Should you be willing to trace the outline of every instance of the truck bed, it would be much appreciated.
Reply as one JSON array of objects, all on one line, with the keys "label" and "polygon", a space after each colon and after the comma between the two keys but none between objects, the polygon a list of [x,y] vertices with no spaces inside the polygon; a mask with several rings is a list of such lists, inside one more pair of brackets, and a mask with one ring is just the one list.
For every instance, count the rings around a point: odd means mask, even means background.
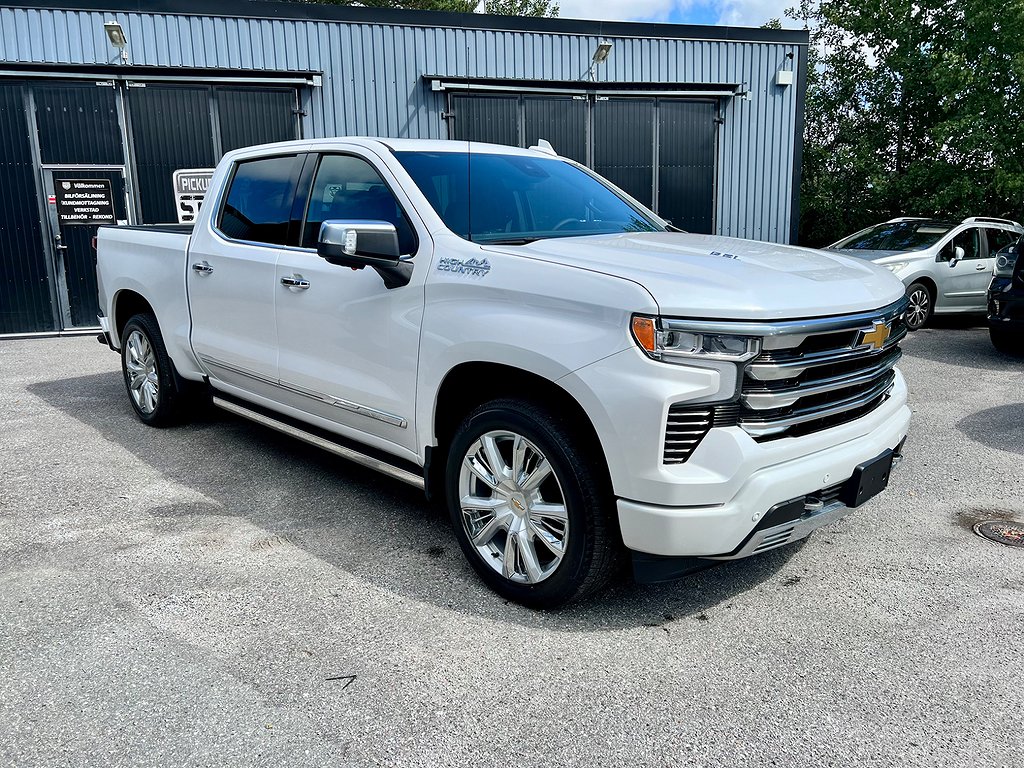
[{"label": "truck bed", "polygon": [[179,234],[191,234],[193,229],[193,223],[179,224],[170,223],[166,224],[126,225],[103,225],[99,229],[115,229],[121,231],[138,231]]},{"label": "truck bed", "polygon": [[193,229],[191,224],[162,224],[135,226],[102,226],[97,232],[97,273],[101,305],[110,318],[111,342],[120,348],[119,329],[128,317],[116,316],[121,297],[133,294],[145,298],[162,329],[168,352],[180,371],[188,371],[193,367],[188,339],[190,321],[187,302],[186,277],[188,251]]}]

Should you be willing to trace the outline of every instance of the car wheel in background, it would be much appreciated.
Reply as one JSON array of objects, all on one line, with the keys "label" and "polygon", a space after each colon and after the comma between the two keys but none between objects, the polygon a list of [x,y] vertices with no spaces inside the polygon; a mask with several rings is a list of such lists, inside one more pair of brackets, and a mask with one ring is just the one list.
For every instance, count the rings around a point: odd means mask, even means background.
[{"label": "car wheel in background", "polygon": [[1019,335],[1003,329],[990,328],[990,337],[993,344],[998,351],[1015,356],[1020,356],[1024,355],[1024,344]]},{"label": "car wheel in background", "polygon": [[451,443],[446,472],[446,490],[450,515],[461,548],[480,577],[499,595],[531,607],[552,608],[601,589],[618,567],[620,549],[615,529],[613,496],[599,469],[603,462],[565,420],[543,406],[529,401],[502,399],[479,406],[460,425]]},{"label": "car wheel in background", "polygon": [[906,294],[909,302],[906,314],[906,323],[909,330],[915,331],[923,327],[930,320],[933,310],[934,299],[928,287],[924,283],[914,282],[908,288]]}]

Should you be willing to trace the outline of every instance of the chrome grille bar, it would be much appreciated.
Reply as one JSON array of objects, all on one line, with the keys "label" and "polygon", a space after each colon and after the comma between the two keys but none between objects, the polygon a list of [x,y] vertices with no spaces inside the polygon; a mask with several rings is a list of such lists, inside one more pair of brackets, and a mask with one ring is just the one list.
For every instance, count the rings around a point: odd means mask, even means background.
[{"label": "chrome grille bar", "polygon": [[902,351],[897,348],[892,350],[871,367],[857,370],[847,374],[776,388],[763,388],[745,387],[742,400],[750,408],[756,410],[768,410],[787,407],[795,404],[802,398],[849,388],[870,382],[893,368],[902,356]]},{"label": "chrome grille bar", "polygon": [[815,407],[796,411],[784,416],[763,418],[744,416],[740,417],[740,426],[752,436],[763,437],[784,432],[791,427],[842,414],[865,406],[889,393],[894,383],[895,374],[890,372],[885,378],[873,386],[867,392],[835,402],[825,407]]},{"label": "chrome grille bar", "polygon": [[763,381],[794,378],[813,368],[849,362],[869,358],[896,348],[907,334],[906,328],[900,328],[890,339],[880,352],[866,347],[850,348],[795,357],[791,355],[783,356],[769,353],[765,353],[756,358],[747,369],[747,374],[752,378]]}]

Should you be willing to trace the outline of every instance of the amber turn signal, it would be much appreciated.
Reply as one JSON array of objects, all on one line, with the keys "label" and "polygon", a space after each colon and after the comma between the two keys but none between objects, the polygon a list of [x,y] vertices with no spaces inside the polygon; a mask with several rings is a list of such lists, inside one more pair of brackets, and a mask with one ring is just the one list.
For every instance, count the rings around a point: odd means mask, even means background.
[{"label": "amber turn signal", "polygon": [[632,332],[637,342],[643,349],[649,353],[654,353],[656,349],[656,333],[655,322],[652,318],[640,316],[634,316],[632,320]]}]

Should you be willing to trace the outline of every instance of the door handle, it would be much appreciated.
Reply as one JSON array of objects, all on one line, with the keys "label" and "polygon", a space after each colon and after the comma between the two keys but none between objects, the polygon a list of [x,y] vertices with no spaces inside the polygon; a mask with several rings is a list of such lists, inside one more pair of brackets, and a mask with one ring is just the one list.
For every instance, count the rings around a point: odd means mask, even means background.
[{"label": "door handle", "polygon": [[983,264],[978,264],[976,267],[976,271],[984,271],[990,268]]},{"label": "door handle", "polygon": [[213,272],[213,267],[205,260],[200,262],[192,264],[192,269],[197,273],[203,275],[207,275]]},{"label": "door handle", "polygon": [[281,278],[280,282],[283,285],[290,288],[295,288],[305,290],[310,287],[310,282],[298,276],[287,276]]}]

